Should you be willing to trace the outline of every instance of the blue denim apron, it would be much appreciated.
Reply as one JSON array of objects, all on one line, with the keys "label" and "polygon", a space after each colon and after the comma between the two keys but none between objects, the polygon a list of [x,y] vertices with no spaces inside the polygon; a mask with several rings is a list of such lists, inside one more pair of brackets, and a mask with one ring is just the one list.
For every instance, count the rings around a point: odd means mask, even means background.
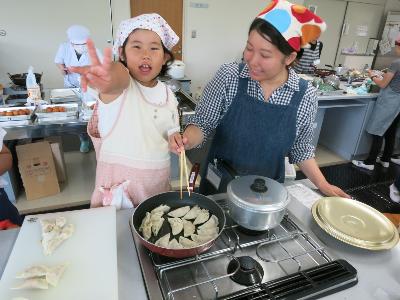
[{"label": "blue denim apron", "polygon": [[[239,82],[237,94],[217,128],[208,155],[207,164],[212,163],[216,160],[225,160],[240,176],[247,175],[258,175],[268,177],[283,183],[285,174],[284,159],[289,152],[296,137],[296,128],[297,110],[307,88],[307,81],[300,79],[299,88],[293,95],[289,105],[279,105],[261,101],[247,94],[249,78],[239,77]],[[206,178],[207,166],[202,174],[202,180],[200,186],[200,193],[207,195],[209,194],[226,192],[227,185],[233,178],[225,168],[221,167],[217,165],[221,181],[218,191]],[[241,64],[239,68],[239,75],[245,65]]]}]

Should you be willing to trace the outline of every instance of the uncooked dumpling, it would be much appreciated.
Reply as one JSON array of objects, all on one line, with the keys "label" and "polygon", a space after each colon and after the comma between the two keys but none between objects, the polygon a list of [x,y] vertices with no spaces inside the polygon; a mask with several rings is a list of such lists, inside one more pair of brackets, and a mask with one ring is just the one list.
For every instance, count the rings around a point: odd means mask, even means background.
[{"label": "uncooked dumpling", "polygon": [[148,212],[146,212],[146,216],[143,218],[142,223],[139,229],[140,232],[142,232],[144,239],[147,240],[151,237],[152,222],[151,221],[151,214]]},{"label": "uncooked dumpling", "polygon": [[159,212],[163,212],[161,213],[163,214],[169,211],[170,209],[170,207],[166,205],[164,205],[162,204],[151,211],[152,214]]},{"label": "uncooked dumpling", "polygon": [[179,243],[176,239],[172,239],[169,243],[167,248],[174,249],[183,249],[183,246],[180,244]]},{"label": "uncooked dumpling", "polygon": [[197,246],[197,243],[189,239],[182,236],[180,236],[179,239],[179,243],[185,248],[192,248]]},{"label": "uncooked dumpling", "polygon": [[194,219],[198,216],[201,211],[201,208],[197,205],[190,209],[190,211],[185,215],[184,215],[183,219],[185,219],[189,220]]},{"label": "uncooked dumpling", "polygon": [[170,223],[172,231],[172,234],[175,235],[179,234],[183,229],[183,223],[182,219],[178,218],[168,218],[168,222]]},{"label": "uncooked dumpling", "polygon": [[219,223],[218,219],[215,215],[211,215],[210,219],[205,223],[204,224],[199,226],[198,229],[215,228],[217,227]]},{"label": "uncooked dumpling", "polygon": [[193,224],[196,225],[201,224],[205,222],[209,219],[209,211],[206,209],[201,209],[200,213],[198,215],[194,221]]},{"label": "uncooked dumpling", "polygon": [[187,220],[183,220],[183,227],[184,233],[184,237],[188,237],[189,236],[195,232],[195,226],[192,222]]},{"label": "uncooked dumpling", "polygon": [[53,253],[53,252],[62,242],[70,237],[74,233],[74,228],[73,224],[66,224],[66,219],[63,217],[58,217],[54,219],[41,219],[42,231],[42,244],[45,255],[49,255]]},{"label": "uncooked dumpling", "polygon": [[170,233],[167,234],[160,238],[155,242],[155,245],[160,247],[167,248],[169,243],[170,235]]},{"label": "uncooked dumpling", "polygon": [[32,266],[20,273],[16,275],[16,278],[21,279],[25,279],[37,277],[41,277],[46,275],[49,270],[50,269],[46,266],[42,265],[38,265],[36,266]]},{"label": "uncooked dumpling", "polygon": [[18,286],[10,288],[15,290],[22,289],[48,289],[48,283],[45,278],[39,277],[34,277],[36,278],[31,278],[27,279],[21,284]]},{"label": "uncooked dumpling", "polygon": [[63,274],[69,264],[67,263],[66,263],[50,268],[46,275],[46,281],[51,285],[55,287],[57,286],[59,281]]},{"label": "uncooked dumpling", "polygon": [[190,206],[183,206],[185,207],[181,207],[168,213],[168,216],[175,217],[173,218],[178,218],[182,217],[188,213],[190,209]]}]

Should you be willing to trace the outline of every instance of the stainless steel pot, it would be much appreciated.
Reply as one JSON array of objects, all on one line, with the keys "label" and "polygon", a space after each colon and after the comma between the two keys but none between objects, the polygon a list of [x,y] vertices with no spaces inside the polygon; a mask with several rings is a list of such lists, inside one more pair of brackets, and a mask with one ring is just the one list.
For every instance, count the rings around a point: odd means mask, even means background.
[{"label": "stainless steel pot", "polygon": [[282,220],[285,214],[287,205],[290,201],[290,197],[286,188],[281,184],[276,181],[266,177],[252,175],[248,175],[234,179],[228,184],[227,191],[229,199],[228,203],[230,216],[241,226],[247,229],[260,231],[269,229],[278,226]]}]

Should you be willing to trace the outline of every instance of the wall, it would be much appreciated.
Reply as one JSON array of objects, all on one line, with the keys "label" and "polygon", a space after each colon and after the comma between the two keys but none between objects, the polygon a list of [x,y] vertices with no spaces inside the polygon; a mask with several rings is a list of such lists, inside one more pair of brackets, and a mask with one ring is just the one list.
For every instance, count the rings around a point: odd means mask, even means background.
[{"label": "wall", "polygon": [[[264,0],[248,0],[244,1],[220,0],[204,0],[194,1],[184,0],[184,31],[183,60],[186,66],[185,71],[186,75],[192,79],[192,92],[196,91],[198,87],[202,87],[208,82],[223,63],[231,62],[236,60],[240,60],[246,43],[248,30],[252,21],[259,12],[266,6],[268,2]],[[194,8],[189,5],[194,2],[208,4],[208,8]],[[191,38],[192,30],[196,30],[197,38]]]},{"label": "wall", "polygon": [[[75,0],[64,1],[60,0],[42,0],[38,1],[26,0],[2,0],[2,6],[0,10],[0,28],[8,33],[4,36],[0,36],[0,82],[7,85],[10,81],[6,73],[25,73],[30,65],[34,65],[35,72],[43,73],[42,83],[45,88],[59,88],[63,86],[63,79],[54,63],[54,58],[60,43],[67,40],[66,29],[73,24],[81,24],[87,26],[91,31],[91,35],[97,47],[101,49],[111,44],[110,0],[87,0],[83,1]],[[125,0],[112,0],[114,27],[118,26],[120,20],[130,17],[129,1]],[[23,9],[25,13],[21,14]]]}]

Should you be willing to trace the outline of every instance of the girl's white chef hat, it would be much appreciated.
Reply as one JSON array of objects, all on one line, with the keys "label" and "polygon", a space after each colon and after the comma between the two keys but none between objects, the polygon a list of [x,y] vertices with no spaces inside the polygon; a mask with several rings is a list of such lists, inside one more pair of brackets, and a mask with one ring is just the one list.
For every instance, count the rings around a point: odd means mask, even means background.
[{"label": "girl's white chef hat", "polygon": [[67,30],[67,35],[70,42],[74,44],[86,44],[86,42],[90,35],[90,33],[89,29],[81,25],[71,25]]},{"label": "girl's white chef hat", "polygon": [[113,47],[114,53],[118,55],[118,48],[123,46],[124,43],[132,31],[136,29],[145,29],[153,31],[158,34],[163,44],[167,49],[171,50],[178,42],[179,38],[176,34],[164,19],[159,15],[155,13],[149,14],[143,14],[133,18],[122,21],[119,26],[117,34],[117,38]]}]

